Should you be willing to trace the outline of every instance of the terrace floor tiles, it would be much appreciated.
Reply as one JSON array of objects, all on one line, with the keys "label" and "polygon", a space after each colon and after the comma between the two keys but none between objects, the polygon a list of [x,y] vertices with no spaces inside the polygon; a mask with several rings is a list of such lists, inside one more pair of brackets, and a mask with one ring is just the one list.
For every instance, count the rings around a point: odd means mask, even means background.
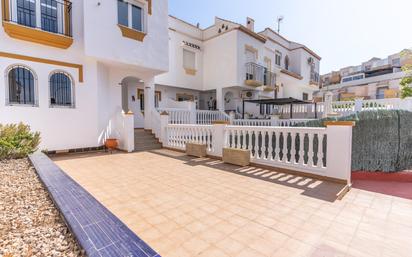
[{"label": "terrace floor tiles", "polygon": [[[55,163],[98,200],[102,196],[102,203],[143,240],[162,256],[248,256],[300,256],[372,256],[370,255],[408,257],[412,251],[409,247],[412,235],[412,200],[352,188],[342,200],[337,200],[335,193],[340,186],[329,182],[283,174],[279,177],[272,178],[280,173],[274,170],[266,173],[253,167],[239,167],[224,164],[217,160],[189,157],[182,153],[162,149],[153,151],[127,154],[96,154],[85,157],[74,155],[54,158]],[[382,203],[382,211],[378,208]]]}]

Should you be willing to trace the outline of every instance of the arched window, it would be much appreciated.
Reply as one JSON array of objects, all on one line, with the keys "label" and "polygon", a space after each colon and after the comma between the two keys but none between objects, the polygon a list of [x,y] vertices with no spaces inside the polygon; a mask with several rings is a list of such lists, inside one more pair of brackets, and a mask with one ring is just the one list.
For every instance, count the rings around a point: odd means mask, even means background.
[{"label": "arched window", "polygon": [[51,106],[74,107],[73,94],[73,90],[71,77],[67,74],[63,72],[54,72],[50,77],[50,82],[49,80],[50,88],[50,104]]},{"label": "arched window", "polygon": [[35,84],[35,80],[32,71],[27,68],[23,66],[16,66],[9,70],[8,75],[8,99],[7,103],[13,105],[11,104],[37,105],[36,99]]},{"label": "arched window", "polygon": [[285,64],[285,69],[288,70],[289,70],[289,58],[286,54],[285,61],[284,60]]}]

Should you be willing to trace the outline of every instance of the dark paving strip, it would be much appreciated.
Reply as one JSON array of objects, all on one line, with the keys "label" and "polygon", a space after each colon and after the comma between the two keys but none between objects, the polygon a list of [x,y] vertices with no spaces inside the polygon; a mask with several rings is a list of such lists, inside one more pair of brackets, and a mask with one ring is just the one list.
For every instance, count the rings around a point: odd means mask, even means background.
[{"label": "dark paving strip", "polygon": [[79,243],[89,257],[121,257],[125,256],[150,257],[161,257],[114,215],[91,195],[82,187],[72,179],[51,160],[45,155],[41,153],[37,153],[30,156],[29,158],[59,211],[70,229],[77,239]]}]

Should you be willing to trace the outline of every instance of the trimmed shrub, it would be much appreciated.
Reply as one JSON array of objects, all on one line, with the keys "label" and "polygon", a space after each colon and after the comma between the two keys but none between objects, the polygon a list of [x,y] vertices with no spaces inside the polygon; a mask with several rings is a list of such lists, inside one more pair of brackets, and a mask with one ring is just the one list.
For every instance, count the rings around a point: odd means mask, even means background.
[{"label": "trimmed shrub", "polygon": [[40,133],[36,132],[31,132],[30,127],[22,123],[18,124],[12,124],[0,125],[0,160],[5,159],[10,159],[23,158],[32,153],[36,151],[38,146],[40,142]]},{"label": "trimmed shrub", "polygon": [[323,123],[328,120],[339,121],[356,121],[356,125],[353,130],[352,147],[352,170],[395,172],[412,168],[412,112],[397,110],[379,110],[377,111],[364,111],[350,116],[338,118],[328,118],[295,125],[295,126],[316,127],[324,127]]}]

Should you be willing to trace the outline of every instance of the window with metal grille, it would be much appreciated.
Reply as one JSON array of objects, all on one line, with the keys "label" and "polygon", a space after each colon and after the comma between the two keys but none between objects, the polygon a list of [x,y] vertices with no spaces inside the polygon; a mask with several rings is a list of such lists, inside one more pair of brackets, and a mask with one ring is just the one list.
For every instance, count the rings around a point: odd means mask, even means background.
[{"label": "window with metal grille", "polygon": [[18,66],[11,69],[8,73],[8,104],[13,105],[13,104],[36,105],[35,82],[33,74],[30,70],[25,67]]},{"label": "window with metal grille", "polygon": [[71,78],[66,74],[63,72],[55,72],[50,78],[50,104],[52,107],[54,106],[69,107],[74,107],[73,96],[73,91]]},{"label": "window with metal grille", "polygon": [[17,0],[17,6],[16,4],[17,10],[17,22],[22,25],[32,27],[36,27],[36,2],[32,0]]},{"label": "window with metal grille", "polygon": [[59,31],[58,26],[58,8],[57,1],[55,0],[41,0],[41,26],[43,30],[51,32],[56,33]]}]

